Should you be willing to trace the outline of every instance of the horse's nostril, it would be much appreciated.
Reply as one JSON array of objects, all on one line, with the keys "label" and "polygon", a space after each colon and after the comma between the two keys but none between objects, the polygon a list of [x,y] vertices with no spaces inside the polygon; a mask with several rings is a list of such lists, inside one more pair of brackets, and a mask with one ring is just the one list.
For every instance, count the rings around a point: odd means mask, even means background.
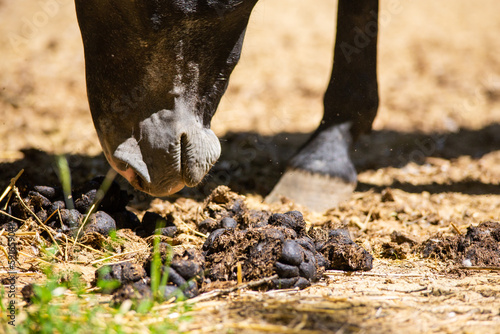
[{"label": "horse's nostril", "polygon": [[186,167],[187,159],[187,153],[186,151],[188,146],[188,142],[187,135],[184,133],[183,133],[180,138],[180,161],[181,171],[185,169],[187,166]]},{"label": "horse's nostril", "polygon": [[120,173],[129,180],[134,178],[136,175],[142,177],[143,180],[147,182],[151,182],[151,178],[149,174],[148,167],[144,161],[141,150],[139,144],[135,138],[131,137],[126,140],[115,149],[112,160],[121,172]]}]

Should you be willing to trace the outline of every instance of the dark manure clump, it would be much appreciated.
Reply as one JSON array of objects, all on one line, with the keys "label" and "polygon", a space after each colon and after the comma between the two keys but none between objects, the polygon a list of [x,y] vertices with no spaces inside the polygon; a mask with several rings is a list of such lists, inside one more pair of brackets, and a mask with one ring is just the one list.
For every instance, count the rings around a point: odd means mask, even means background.
[{"label": "dark manure clump", "polygon": [[453,260],[458,265],[467,267],[476,266],[489,266],[500,267],[500,223],[496,222],[489,221],[480,223],[478,226],[470,226],[465,235],[449,236],[445,236],[438,234],[428,239],[417,248],[424,258],[435,258],[441,260]]}]

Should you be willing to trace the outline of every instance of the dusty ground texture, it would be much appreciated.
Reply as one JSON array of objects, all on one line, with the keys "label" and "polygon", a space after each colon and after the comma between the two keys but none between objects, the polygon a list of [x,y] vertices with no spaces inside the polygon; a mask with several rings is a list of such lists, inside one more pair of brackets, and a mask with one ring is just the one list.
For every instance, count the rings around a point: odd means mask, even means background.
[{"label": "dusty ground texture", "polygon": [[[231,79],[230,87],[213,121],[213,127],[223,143],[223,156],[199,189],[186,191],[166,200],[151,199],[136,193],[131,208],[141,215],[146,210],[172,214],[179,226],[200,213],[204,198],[220,183],[245,196],[250,207],[275,212],[302,211],[309,226],[345,223],[356,241],[375,256],[374,270],[362,273],[327,272],[320,282],[305,290],[257,292],[247,290],[201,300],[193,308],[194,320],[184,328],[195,332],[351,332],[371,333],[392,332],[425,333],[429,332],[498,333],[500,320],[499,271],[459,269],[462,263],[443,257],[423,258],[420,253],[411,252],[407,243],[398,244],[390,235],[396,230],[419,244],[436,235],[449,239],[466,233],[469,226],[500,219],[500,48],[498,15],[500,4],[493,0],[474,2],[460,0],[382,1],[379,55],[379,74],[381,105],[372,134],[361,139],[352,154],[359,173],[359,187],[350,201],[325,213],[314,213],[289,202],[271,206],[261,204],[262,199],[277,180],[286,160],[315,127],[321,118],[321,99],[330,72],[336,2],[327,0],[311,2],[296,0],[260,1],[250,24],[242,59]],[[83,53],[72,1],[60,0],[44,19],[42,2],[2,0],[0,4],[0,172],[2,190],[22,167],[27,170],[19,182],[38,184],[58,183],[53,161],[57,154],[68,154],[75,184],[108,172],[91,121],[85,94]],[[145,242],[126,234],[135,247],[119,250],[139,257],[147,255]],[[58,265],[82,271],[90,282],[96,267],[63,262]],[[35,261],[21,257],[23,271],[30,272]],[[185,228],[183,244],[199,240]],[[31,282],[36,276],[20,275],[20,282]],[[96,254],[81,254],[83,263]]]}]

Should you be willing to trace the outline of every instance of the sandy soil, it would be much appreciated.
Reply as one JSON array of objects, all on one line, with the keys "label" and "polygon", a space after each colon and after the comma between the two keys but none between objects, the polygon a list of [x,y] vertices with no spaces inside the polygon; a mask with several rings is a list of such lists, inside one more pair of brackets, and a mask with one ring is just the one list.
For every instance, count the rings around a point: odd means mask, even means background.
[{"label": "sandy soil", "polygon": [[[382,258],[382,244],[389,241],[392,230],[402,231],[420,242],[438,232],[448,235],[456,234],[451,222],[463,233],[468,226],[489,220],[500,220],[500,39],[499,2],[492,0],[473,2],[461,0],[382,1],[378,68],[381,102],[373,133],[356,144],[353,155],[359,174],[359,186],[351,201],[324,214],[310,212],[289,202],[269,207],[259,203],[276,181],[286,160],[316,126],[321,117],[321,100],[330,72],[334,34],[336,2],[327,0],[311,2],[296,0],[262,1],[257,6],[251,20],[242,58],[231,79],[230,87],[213,121],[213,129],[221,138],[224,152],[220,162],[198,190],[186,191],[162,203],[176,200],[183,205],[197,205],[218,184],[225,184],[246,197],[253,207],[281,212],[294,207],[304,212],[308,223],[315,226],[331,221],[347,223],[356,240],[375,255],[374,270],[363,274],[329,273],[321,282],[303,291],[258,293],[247,291],[197,304],[194,312],[200,316],[186,329],[202,332],[227,332],[233,330],[260,332],[332,331],[373,333],[392,332],[425,333],[429,332],[500,333],[500,277],[499,272],[460,270],[455,263],[423,259],[415,254],[399,260]],[[56,154],[68,154],[75,183],[108,171],[92,125],[85,92],[83,52],[72,1],[55,1],[0,0],[0,185],[5,186],[21,168],[27,168],[23,179],[39,184],[57,182],[53,159]],[[137,209],[145,209],[163,202],[136,194]],[[387,187],[392,189],[394,201],[383,201],[381,193]],[[186,195],[199,202],[185,201]],[[211,318],[208,328],[205,315]]]}]

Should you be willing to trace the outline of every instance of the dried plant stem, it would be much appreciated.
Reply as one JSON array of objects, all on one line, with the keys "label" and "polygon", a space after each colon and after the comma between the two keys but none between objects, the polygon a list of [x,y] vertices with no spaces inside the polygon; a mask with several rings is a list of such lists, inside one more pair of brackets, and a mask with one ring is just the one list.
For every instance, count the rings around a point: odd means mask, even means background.
[{"label": "dried plant stem", "polygon": [[478,270],[495,271],[500,271],[500,267],[490,266],[461,266],[460,269],[471,270]]},{"label": "dried plant stem", "polygon": [[138,249],[140,250],[136,250],[122,253],[118,253],[108,257],[100,259],[90,262],[90,264],[94,264],[102,262],[108,260],[118,257],[131,254],[137,253],[143,251],[147,251],[147,249]]},{"label": "dried plant stem", "polygon": [[453,222],[450,222],[450,224],[455,231],[458,235],[463,236],[463,234]]},{"label": "dried plant stem", "polygon": [[14,188],[15,184],[24,171],[24,169],[20,170],[17,175],[11,179],[10,183],[6,188],[0,197],[0,203],[9,193],[9,199],[6,203],[4,209],[5,211],[10,201],[11,194],[11,190]]},{"label": "dried plant stem", "polygon": [[29,208],[21,197],[18,188],[14,186],[13,190],[15,194],[19,201],[23,206],[35,219],[38,222],[39,226],[47,232],[55,245],[57,246],[58,250],[61,254],[65,254],[64,253],[59,244],[58,244],[49,228],[45,225],[35,213],[34,214],[30,208]]}]

